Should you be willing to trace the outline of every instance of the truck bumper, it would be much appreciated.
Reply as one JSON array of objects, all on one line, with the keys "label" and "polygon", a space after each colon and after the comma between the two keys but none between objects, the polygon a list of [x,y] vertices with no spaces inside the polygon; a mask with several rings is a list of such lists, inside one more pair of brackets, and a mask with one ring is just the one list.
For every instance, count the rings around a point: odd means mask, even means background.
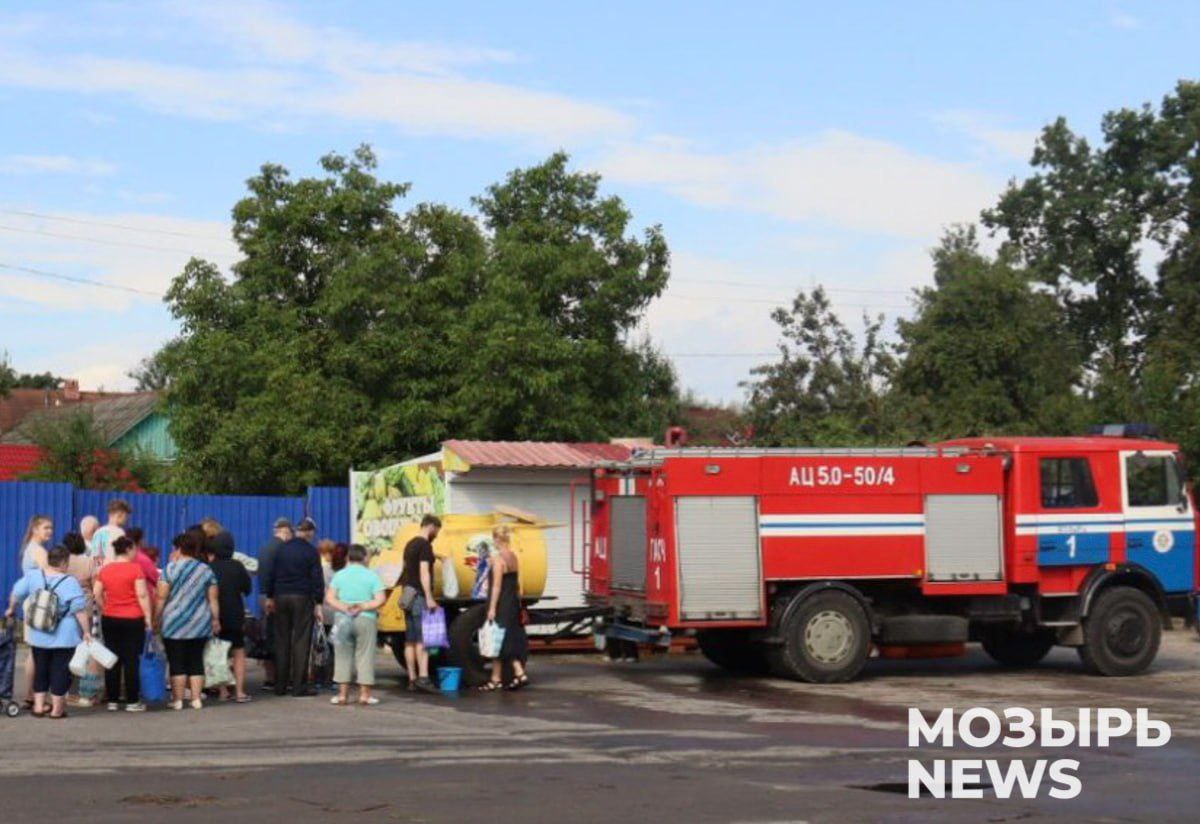
[{"label": "truck bumper", "polygon": [[646,644],[668,649],[671,643],[671,634],[665,627],[657,628],[652,628],[617,622],[606,622],[597,625],[595,633],[597,649],[604,649],[608,639],[628,641],[640,644]]}]

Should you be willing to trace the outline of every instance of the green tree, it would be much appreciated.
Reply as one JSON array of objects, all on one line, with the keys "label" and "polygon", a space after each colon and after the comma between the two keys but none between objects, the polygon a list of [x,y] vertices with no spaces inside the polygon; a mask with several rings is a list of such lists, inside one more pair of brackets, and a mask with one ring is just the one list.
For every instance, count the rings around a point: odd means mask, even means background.
[{"label": "green tree", "polygon": [[[1074,332],[1087,352],[1087,384],[1101,417],[1128,420],[1155,406],[1144,397],[1143,371],[1156,339],[1167,335],[1196,341],[1196,307],[1200,305],[1200,279],[1195,275],[1199,194],[1197,150],[1200,119],[1200,85],[1184,81],[1155,109],[1150,106],[1114,111],[1104,115],[1098,147],[1074,133],[1061,118],[1044,130],[1032,157],[1036,173],[1020,183],[1012,183],[995,208],[984,213],[985,224],[1003,235],[1006,250],[1037,279],[1053,288]],[[1162,259],[1155,281],[1147,277],[1146,250],[1156,247]],[[1167,358],[1175,365],[1154,367],[1160,372],[1177,370],[1183,363],[1176,353]]]},{"label": "green tree", "polygon": [[669,255],[659,227],[649,228],[640,240],[628,234],[631,215],[617,197],[600,197],[598,175],[569,172],[567,156],[559,152],[538,166],[514,172],[475,201],[489,235],[490,253],[481,297],[467,308],[462,326],[461,381],[454,405],[474,412],[464,424],[474,437],[583,440],[621,434],[650,434],[665,426],[676,393],[673,369],[648,346],[627,346],[625,339],[648,304],[667,284]]},{"label": "green tree", "polygon": [[841,445],[872,444],[888,441],[895,436],[885,386],[896,364],[891,349],[882,339],[883,318],[864,318],[865,328],[862,345],[835,313],[824,290],[818,286],[810,295],[800,291],[790,308],[776,308],[771,317],[781,329],[780,360],[751,370],[756,378],[742,385],[750,390],[746,415],[754,428],[755,440],[765,445]]},{"label": "green tree", "polygon": [[0,397],[5,397],[14,386],[15,388],[17,376],[8,361],[7,356],[0,358]]},{"label": "green tree", "polygon": [[948,231],[933,254],[934,286],[918,291],[915,317],[898,323],[902,359],[893,379],[894,400],[910,431],[924,439],[990,434],[1069,434],[1078,432],[1086,414],[1084,400],[1076,390],[1084,360],[1080,343],[1063,319],[1053,294],[1035,289],[1024,271],[1014,267],[1005,254],[993,261],[980,251],[974,229],[959,227]]},{"label": "green tree", "polygon": [[234,210],[234,236],[243,254],[228,282],[207,262],[192,260],[166,295],[182,333],[156,355],[144,377],[165,388],[174,437],[180,446],[179,479],[187,487],[236,492],[292,492],[314,483],[341,483],[349,466],[375,465],[428,451],[448,437],[513,438],[605,438],[667,415],[674,394],[674,374],[658,354],[624,342],[646,304],[666,283],[667,250],[656,228],[639,241],[626,235],[630,216],[618,199],[599,196],[596,176],[570,173],[565,154],[509,176],[476,201],[484,224],[445,206],[421,204],[402,214],[396,206],[409,187],[377,179],[373,154],[363,146],[351,158],[333,154],[322,159],[323,177],[294,179],[280,166],[264,166]]},{"label": "green tree", "polygon": [[82,489],[114,490],[128,492],[139,492],[154,488],[164,473],[163,469],[147,456],[138,453],[118,450],[110,447],[96,425],[90,409],[86,405],[60,414],[38,415],[22,427],[41,453],[37,466],[23,477],[28,480],[66,482]]},{"label": "green tree", "polygon": [[56,376],[49,372],[39,373],[19,373],[13,369],[6,353],[0,356],[0,397],[4,396],[12,389],[59,389],[63,383],[63,378]]}]

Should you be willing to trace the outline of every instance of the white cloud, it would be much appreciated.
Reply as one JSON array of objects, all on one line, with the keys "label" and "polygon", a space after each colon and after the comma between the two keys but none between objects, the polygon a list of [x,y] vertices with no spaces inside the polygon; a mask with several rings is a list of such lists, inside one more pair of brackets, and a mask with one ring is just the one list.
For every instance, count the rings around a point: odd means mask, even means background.
[{"label": "white cloud", "polygon": [[13,154],[0,159],[0,173],[17,175],[36,174],[66,174],[86,176],[99,176],[112,174],[116,169],[115,165],[108,162],[65,155],[47,155]]},{"label": "white cloud", "polygon": [[169,8],[180,16],[198,23],[224,42],[234,44],[244,57],[293,64],[317,63],[329,67],[391,71],[397,70],[427,73],[444,73],[459,68],[483,64],[516,62],[516,56],[507,50],[410,41],[387,43],[373,41],[336,27],[318,27],[305,24],[289,16],[283,8],[269,3],[209,2],[204,4],[172,3]]},{"label": "white cloud", "polygon": [[757,212],[792,221],[809,221],[870,233],[913,238],[933,238],[949,223],[975,220],[980,210],[993,200],[1003,183],[969,164],[947,161],[910,151],[898,145],[837,130],[828,130],[812,138],[725,153],[699,151],[682,144],[658,143],[628,144],[601,157],[597,164],[606,177],[619,182],[656,186],[699,205]]},{"label": "white cloud", "polygon": [[479,47],[407,42],[380,43],[337,29],[308,26],[271,5],[222,3],[172,6],[189,28],[179,36],[190,44],[199,37],[213,43],[214,57],[203,64],[85,54],[63,54],[50,61],[32,37],[11,37],[0,65],[0,85],[126,98],[152,109],[196,118],[255,121],[277,127],[306,118],[338,118],[356,122],[388,124],[403,132],[444,134],[463,137],[510,137],[542,143],[619,136],[631,132],[635,121],[617,108],[552,92],[462,74],[464,69],[516,60],[509,52]]},{"label": "white cloud", "polygon": [[1115,8],[1110,15],[1109,21],[1112,27],[1123,30],[1133,30],[1140,29],[1142,25],[1141,20],[1133,15]]},{"label": "white cloud", "polygon": [[752,367],[775,360],[780,331],[770,316],[775,307],[788,307],[798,290],[810,291],[816,284],[824,287],[835,311],[853,332],[862,333],[864,313],[873,318],[881,313],[887,317],[886,331],[889,335],[894,319],[911,314],[911,289],[929,282],[931,269],[926,243],[904,242],[882,251],[866,253],[852,249],[817,248],[796,251],[791,262],[781,265],[708,257],[678,250],[673,256],[671,282],[663,296],[651,304],[637,332],[649,335],[664,352],[672,355],[683,386],[714,402],[737,402],[745,399],[738,385],[749,378]]},{"label": "white cloud", "polygon": [[70,282],[8,268],[0,268],[0,295],[65,312],[89,310],[121,313],[137,303],[157,305],[169,284],[192,256],[206,258],[226,269],[237,259],[237,250],[228,233],[228,225],[218,221],[192,220],[140,213],[98,215],[64,212],[49,213],[49,219],[0,211],[0,263],[101,282],[108,285],[140,290],[136,293]]},{"label": "white cloud", "polygon": [[1028,162],[1040,133],[1038,129],[1023,129],[1006,127],[999,124],[997,118],[979,112],[959,110],[941,113],[934,120],[968,136],[978,142],[989,151],[1001,156],[1023,162]]}]

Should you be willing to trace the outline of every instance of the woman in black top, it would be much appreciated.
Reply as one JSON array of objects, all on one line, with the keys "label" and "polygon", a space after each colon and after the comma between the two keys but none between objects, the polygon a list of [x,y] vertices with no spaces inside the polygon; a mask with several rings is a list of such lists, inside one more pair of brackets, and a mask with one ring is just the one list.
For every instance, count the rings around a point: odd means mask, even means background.
[{"label": "woman in black top", "polygon": [[[493,537],[496,548],[493,557],[491,592],[489,601],[488,620],[494,621],[505,630],[499,657],[493,661],[491,680],[480,689],[484,691],[495,691],[502,686],[509,690],[520,689],[529,683],[525,665],[528,655],[528,641],[525,629],[521,622],[521,611],[519,577],[519,560],[511,545],[511,527],[502,523],[493,529]],[[506,683],[502,680],[505,664],[511,668],[512,678]]]},{"label": "woman in black top", "polygon": [[[251,593],[252,583],[250,576],[242,563],[233,558],[234,550],[233,536],[227,531],[223,530],[207,539],[206,548],[212,570],[217,580],[220,630],[219,638],[230,643],[232,647],[232,666],[235,682],[235,700],[239,703],[248,703],[251,699],[246,690],[246,659],[244,626],[245,620],[244,597]],[[229,701],[228,687],[223,685],[219,689],[220,700]]]}]

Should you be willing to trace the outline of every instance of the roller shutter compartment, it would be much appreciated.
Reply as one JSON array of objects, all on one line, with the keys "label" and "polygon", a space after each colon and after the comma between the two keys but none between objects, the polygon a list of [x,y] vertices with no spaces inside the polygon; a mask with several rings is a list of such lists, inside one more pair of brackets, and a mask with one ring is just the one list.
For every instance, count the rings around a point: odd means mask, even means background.
[{"label": "roller shutter compartment", "polygon": [[647,508],[644,496],[614,496],[609,499],[611,508],[611,584],[614,589],[643,592],[645,588],[647,561]]},{"label": "roller shutter compartment", "polygon": [[685,621],[759,619],[762,614],[762,582],[757,499],[752,496],[689,496],[676,498],[676,528],[681,614]]},{"label": "roller shutter compartment", "polygon": [[995,495],[934,494],[925,497],[926,549],[928,580],[942,582],[965,581],[996,581],[1002,578],[1002,550],[1001,499]]}]

